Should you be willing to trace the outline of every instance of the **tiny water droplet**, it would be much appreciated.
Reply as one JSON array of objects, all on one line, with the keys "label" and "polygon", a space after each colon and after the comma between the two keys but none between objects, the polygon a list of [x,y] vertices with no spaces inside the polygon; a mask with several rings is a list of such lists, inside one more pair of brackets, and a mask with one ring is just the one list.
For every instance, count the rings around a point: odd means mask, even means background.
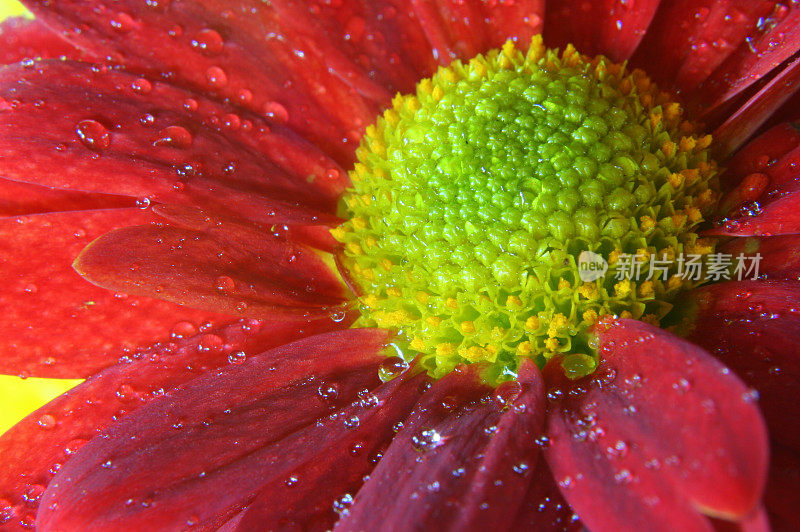
[{"label": "tiny water droplet", "polygon": [[243,364],[246,360],[247,356],[244,351],[237,351],[228,355],[228,362],[231,364],[238,365]]},{"label": "tiny water droplet", "polygon": [[318,391],[319,396],[326,401],[334,401],[338,397],[339,389],[338,384],[335,383],[329,384],[324,383],[319,386]]},{"label": "tiny water droplet", "polygon": [[202,53],[202,54],[210,57],[218,55],[223,51],[224,45],[224,40],[218,32],[212,29],[202,29],[191,41],[191,46]]},{"label": "tiny water droplet", "polygon": [[141,94],[149,94],[152,90],[152,85],[147,79],[139,78],[131,83],[131,89],[135,92]]},{"label": "tiny water droplet", "polygon": [[37,425],[42,428],[47,430],[55,428],[57,424],[57,420],[53,415],[49,414],[42,414],[37,421]]}]

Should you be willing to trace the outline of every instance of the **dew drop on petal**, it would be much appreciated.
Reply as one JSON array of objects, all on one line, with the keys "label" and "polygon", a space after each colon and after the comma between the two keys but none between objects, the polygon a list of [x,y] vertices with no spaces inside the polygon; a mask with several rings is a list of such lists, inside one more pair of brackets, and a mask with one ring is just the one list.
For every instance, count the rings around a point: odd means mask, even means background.
[{"label": "dew drop on petal", "polygon": [[134,92],[145,95],[150,93],[152,90],[152,84],[146,79],[142,78],[138,78],[132,82],[131,87]]},{"label": "dew drop on petal", "polygon": [[244,351],[237,351],[232,353],[228,357],[228,362],[231,364],[238,365],[243,364],[246,360],[247,356]]},{"label": "dew drop on petal", "polygon": [[226,86],[228,82],[227,76],[225,72],[221,67],[213,66],[208,68],[206,72],[206,79],[210,87],[216,89],[222,88]]},{"label": "dew drop on petal", "polygon": [[0,498],[0,524],[6,523],[13,518],[16,513],[15,509],[11,502],[6,499]]},{"label": "dew drop on petal", "polygon": [[158,137],[153,143],[154,146],[162,146],[182,149],[186,149],[190,147],[193,141],[192,134],[185,128],[181,126],[168,126],[160,131]]},{"label": "dew drop on petal", "polygon": [[42,414],[37,421],[37,425],[41,428],[47,430],[55,428],[57,424],[57,420],[53,415],[49,414]]},{"label": "dew drop on petal", "polygon": [[328,384],[322,383],[318,389],[318,393],[321,398],[326,401],[334,401],[338,397],[339,389],[338,385],[336,383]]},{"label": "dew drop on petal", "polygon": [[236,287],[235,282],[231,277],[222,275],[224,276],[218,276],[215,280],[215,288],[222,292],[229,292],[233,291]]},{"label": "dew drop on petal", "polygon": [[76,127],[76,133],[83,144],[88,148],[97,151],[105,150],[109,147],[111,142],[110,135],[106,127],[96,121],[91,119],[87,119],[79,122]]},{"label": "dew drop on petal", "polygon": [[172,328],[171,331],[171,336],[178,339],[187,337],[195,335],[198,331],[195,325],[187,321],[177,322]]},{"label": "dew drop on petal", "polygon": [[412,436],[411,442],[414,449],[420,452],[428,452],[438,447],[444,443],[443,439],[440,433],[434,429],[425,429]]},{"label": "dew drop on petal", "polygon": [[223,51],[224,45],[224,40],[218,32],[212,29],[203,29],[192,39],[191,43],[192,47],[199,51],[204,55],[211,57],[219,54]]},{"label": "dew drop on petal", "polygon": [[269,102],[264,105],[264,113],[266,117],[274,120],[280,124],[286,124],[289,120],[289,114],[284,106],[277,102]]}]

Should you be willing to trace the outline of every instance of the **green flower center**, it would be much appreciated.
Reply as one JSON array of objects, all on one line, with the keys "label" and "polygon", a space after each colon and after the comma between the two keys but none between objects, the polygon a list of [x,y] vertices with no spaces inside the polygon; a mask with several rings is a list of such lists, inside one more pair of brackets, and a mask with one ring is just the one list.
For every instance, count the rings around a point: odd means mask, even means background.
[{"label": "green flower center", "polygon": [[[421,354],[423,367],[439,378],[461,363],[489,362],[488,380],[512,377],[522,356],[542,365],[558,354],[571,377],[592,373],[598,360],[591,327],[604,315],[631,317],[657,323],[668,313],[676,293],[698,283],[679,275],[677,256],[688,253],[705,256],[714,248],[693,232],[718,197],[711,184],[717,168],[709,155],[710,136],[694,138],[692,125],[682,119],[682,111],[640,71],[631,71],[602,57],[588,59],[569,47],[562,53],[544,48],[538,36],[525,54],[511,43],[464,63],[458,61],[418,84],[416,95],[397,95],[391,108],[368,130],[357,152],[358,162],[351,174],[353,186],[342,199],[341,211],[348,221],[332,232],[344,246],[340,259],[345,275],[358,287],[361,316],[358,325],[395,329],[402,348],[411,356]],[[624,275],[634,263],[640,275]]]}]

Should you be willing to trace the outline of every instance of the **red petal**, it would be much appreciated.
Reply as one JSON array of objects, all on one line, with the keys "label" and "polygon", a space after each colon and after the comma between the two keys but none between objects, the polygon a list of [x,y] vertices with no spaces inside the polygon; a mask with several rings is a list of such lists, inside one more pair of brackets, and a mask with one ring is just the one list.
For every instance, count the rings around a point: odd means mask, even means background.
[{"label": "red petal", "polygon": [[113,293],[93,286],[80,278],[69,266],[82,248],[94,238],[113,228],[134,223],[146,223],[156,218],[149,213],[138,209],[119,209],[115,210],[68,212],[0,219],[0,274],[5,286],[0,292],[0,327],[4,341],[0,346],[0,373],[67,378],[86,377],[115,362],[125,349],[134,349],[168,337],[172,326],[184,320],[197,323],[233,319],[211,313],[184,308],[165,302]]},{"label": "red petal", "polygon": [[753,0],[745,2],[738,0],[674,0],[661,2],[653,21],[632,59],[633,65],[645,69],[656,81],[665,86],[673,86],[683,91],[692,91],[751,35],[755,33],[758,21],[772,12],[775,3],[763,0]]},{"label": "red petal", "polygon": [[252,220],[267,226],[275,223],[334,224],[339,221],[333,214],[338,197],[348,181],[346,174],[337,164],[288,130],[247,113],[235,114],[233,107],[218,104],[181,89],[114,70],[69,62],[44,62],[32,68],[8,67],[0,73],[0,95],[13,103],[0,113],[0,154],[6,178],[59,188],[145,197],[153,201],[203,205],[209,209]]},{"label": "red petal", "polygon": [[[532,480],[511,530],[541,530],[569,532],[581,530],[583,526],[576,515],[563,497],[544,458],[540,457],[534,469]],[[543,436],[535,441],[545,447],[548,443],[547,438]]]},{"label": "red petal", "polygon": [[308,248],[285,241],[282,237],[231,222],[216,222],[209,220],[204,228],[200,219],[196,227],[186,228],[156,225],[123,228],[106,234],[91,243],[74,262],[75,269],[91,282],[105,288],[134,295],[144,295],[192,307],[246,317],[267,317],[287,314],[291,315],[320,316],[331,312],[328,308],[340,306],[345,300],[345,287],[324,261]]},{"label": "red petal", "polygon": [[771,514],[773,514],[772,522],[774,530],[797,530],[800,526],[800,513],[797,506],[797,488],[800,483],[800,455],[797,451],[774,443],[771,450],[771,463],[770,476],[765,497],[766,504]]},{"label": "red petal", "polygon": [[[262,488],[257,498],[252,502],[239,526],[239,530],[255,530],[287,528],[309,530],[330,530],[340,515],[347,512],[353,496],[381,458],[382,454],[395,435],[395,428],[410,412],[425,389],[431,384],[426,374],[418,374],[414,377],[408,372],[370,392],[364,390],[358,393],[360,400],[321,421],[312,430],[282,443],[284,449],[280,460],[291,466],[289,475],[273,476]],[[358,427],[352,427],[353,419],[357,419]]]},{"label": "red petal", "polygon": [[[245,358],[281,344],[346,325],[334,323],[328,320],[311,323],[288,322],[267,323],[254,320],[245,320],[220,329],[201,328],[202,332],[186,321],[174,329],[176,336],[172,341],[127,354],[120,364],[110,367],[32,414],[0,438],[0,451],[5,461],[0,474],[0,498],[8,501],[17,520],[12,523],[3,523],[0,512],[0,524],[20,530],[19,519],[33,521],[41,492],[61,466],[76,453],[78,448],[125,414],[133,412],[146,403],[162,396],[165,392],[196,378],[199,373],[242,362]],[[25,495],[32,492],[38,495],[33,499]]]},{"label": "red petal", "polygon": [[776,4],[773,13],[759,21],[759,32],[748,37],[698,88],[695,94],[697,107],[705,110],[705,115],[714,114],[722,106],[751,87],[792,56],[800,49],[800,9],[792,5]]},{"label": "red petal", "polygon": [[549,46],[565,47],[569,43],[574,44],[580,53],[592,56],[602,54],[618,62],[627,60],[638,46],[659,6],[661,0],[637,0],[633,2],[620,2],[616,0],[602,0],[591,2],[580,0],[565,0],[548,9],[545,27],[545,40]]},{"label": "red petal", "polygon": [[732,154],[750,138],[770,117],[777,110],[796,92],[800,82],[800,57],[785,66],[773,79],[750,98],[721,125],[714,132],[714,149],[718,159],[723,160]]},{"label": "red petal", "polygon": [[[800,235],[789,235],[785,236],[749,238],[736,238],[719,248],[719,252],[730,254],[735,258],[742,254],[747,257],[756,257],[757,253],[762,257],[758,262],[758,276],[774,280],[787,279],[796,280],[800,278]],[[746,278],[753,278],[753,275]]]},{"label": "red petal", "polygon": [[692,290],[686,297],[697,305],[693,319],[695,329],[690,338],[713,353],[759,392],[761,408],[769,426],[771,438],[800,450],[800,411],[793,406],[800,392],[800,358],[797,347],[800,343],[800,288],[795,281],[773,282],[745,281],[720,283]]},{"label": "red petal", "polygon": [[[43,495],[37,523],[42,530],[102,530],[179,529],[196,522],[201,528],[218,527],[249,503],[264,485],[275,478],[289,479],[295,467],[313,457],[315,447],[320,448],[334,425],[340,425],[342,440],[348,439],[347,425],[354,428],[359,422],[339,416],[333,408],[356,399],[357,391],[378,386],[377,372],[387,332],[360,329],[337,332],[308,338],[247,359],[242,364],[206,373],[128,415],[86,445],[60,471]],[[348,414],[366,417],[380,415],[361,405]],[[369,429],[367,422],[360,436],[365,438]],[[387,405],[389,411],[397,405]]]},{"label": "red petal", "polygon": [[593,377],[570,383],[562,375],[547,395],[554,401],[548,415],[550,446],[544,453],[565,497],[589,529],[703,530],[710,527],[702,513],[739,520],[757,507],[765,481],[768,449],[765,426],[751,393],[728,369],[700,348],[662,330],[634,320],[604,322],[597,327],[602,364]]},{"label": "red petal", "polygon": [[[294,17],[286,16],[286,2],[266,3],[255,0],[205,0],[194,2],[161,2],[148,4],[130,0],[115,2],[113,7],[97,8],[94,2],[76,1],[53,2],[38,0],[29,3],[30,9],[48,23],[64,30],[70,39],[124,64],[130,70],[168,76],[181,85],[239,103],[254,112],[282,116],[290,126],[343,161],[349,161],[355,146],[352,142],[387,102],[391,94],[369,79],[367,72],[361,70],[336,49],[340,40],[315,30],[321,26],[307,23],[314,15],[309,4],[305,10],[293,9]],[[382,93],[380,102],[362,96],[365,92]]]},{"label": "red petal", "polygon": [[[707,231],[708,234],[737,236],[794,234],[800,232],[800,215],[795,206],[800,197],[800,184],[797,180],[797,166],[800,161],[800,146],[795,145],[787,154],[763,164],[760,171],[747,175],[721,202],[721,213],[729,215],[722,224]],[[773,153],[779,150],[773,148]]]},{"label": "red petal", "polygon": [[538,368],[526,361],[520,371],[519,381],[501,385],[489,399],[491,389],[481,382],[479,366],[474,365],[441,379],[425,394],[356,497],[350,510],[337,525],[338,530],[415,530],[437,528],[448,530],[485,530],[492,526],[504,531],[512,523],[530,480],[538,449],[531,442],[541,431],[543,419],[543,390]]},{"label": "red petal", "polygon": [[7,18],[0,25],[0,64],[9,64],[27,59],[40,58],[56,58],[65,57],[72,59],[92,60],[92,55],[80,51],[47,27],[39,19],[30,19],[22,17]]},{"label": "red petal", "polygon": [[51,212],[134,207],[136,202],[129,197],[68,191],[8,180],[0,178],[0,217]]}]

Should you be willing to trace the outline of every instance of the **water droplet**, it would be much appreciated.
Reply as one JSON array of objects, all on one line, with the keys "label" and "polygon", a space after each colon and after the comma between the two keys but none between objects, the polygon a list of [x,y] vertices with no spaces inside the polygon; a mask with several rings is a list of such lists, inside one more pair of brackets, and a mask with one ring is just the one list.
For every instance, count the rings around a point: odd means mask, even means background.
[{"label": "water droplet", "polygon": [[193,112],[197,110],[199,106],[197,100],[189,98],[184,101],[183,104],[185,110]]},{"label": "water droplet", "polygon": [[135,398],[135,391],[133,387],[129,384],[123,384],[116,390],[116,396],[121,400],[126,401]]},{"label": "water droplet", "polygon": [[352,505],[354,501],[352,494],[346,494],[341,497],[335,500],[333,504],[333,509],[341,518],[349,514],[349,509]]},{"label": "water droplet", "polygon": [[231,277],[227,276],[218,276],[215,280],[215,288],[222,292],[230,292],[235,290],[236,286],[235,282]]},{"label": "water droplet", "polygon": [[218,32],[212,29],[202,29],[191,41],[191,46],[199,51],[204,55],[211,57],[219,54],[223,51],[224,45],[224,40]]},{"label": "water droplet", "polygon": [[241,120],[239,116],[235,114],[226,114],[223,118],[222,125],[227,129],[233,131],[240,129],[241,125]]},{"label": "water droplet", "polygon": [[197,332],[197,328],[191,323],[186,321],[182,321],[174,325],[171,330],[171,336],[174,338],[184,338],[195,335]]},{"label": "water droplet", "polygon": [[76,127],[76,133],[83,144],[88,148],[97,151],[101,151],[107,149],[110,145],[111,141],[109,133],[105,126],[94,120],[88,119],[78,123]]},{"label": "water droplet", "polygon": [[147,79],[139,78],[131,83],[131,89],[135,92],[141,94],[149,94],[152,90],[152,85]]},{"label": "water droplet", "polygon": [[389,357],[381,362],[379,369],[379,376],[382,381],[386,382],[394,378],[403,371],[408,368],[408,364],[400,357]]},{"label": "water droplet", "polygon": [[111,19],[110,19],[109,23],[114,30],[120,33],[126,33],[136,28],[136,23],[132,17],[128,14],[124,12],[119,12]]},{"label": "water droplet", "polygon": [[13,518],[16,513],[16,511],[14,507],[10,501],[6,499],[0,498],[0,524],[5,523]]},{"label": "water droplet", "polygon": [[29,507],[35,508],[40,500],[42,495],[46,489],[44,485],[38,484],[29,484],[26,488],[22,495],[23,499]]},{"label": "water droplet", "polygon": [[280,124],[286,124],[289,120],[289,114],[284,106],[277,102],[269,102],[264,105],[264,113],[266,117],[274,120]]},{"label": "water droplet", "polygon": [[224,345],[224,340],[219,336],[212,334],[204,334],[201,338],[197,348],[198,351],[219,351],[223,349]]},{"label": "water droplet", "polygon": [[222,88],[226,86],[228,82],[227,76],[225,72],[221,67],[213,66],[208,68],[206,72],[206,79],[210,87],[216,89]]},{"label": "water droplet", "polygon": [[144,113],[146,114],[141,115],[139,119],[139,123],[143,126],[148,127],[153,125],[155,121],[155,118],[153,114],[149,113]]},{"label": "water droplet", "polygon": [[677,391],[682,394],[688,392],[691,388],[691,384],[686,378],[681,378],[676,382],[672,384],[673,389]]},{"label": "water droplet", "polygon": [[37,421],[37,425],[42,428],[47,430],[55,428],[57,424],[57,420],[53,415],[49,414],[42,414]]},{"label": "water droplet", "polygon": [[246,105],[252,102],[253,98],[253,94],[250,90],[246,89],[242,89],[237,92],[237,98],[239,102]]},{"label": "water droplet", "polygon": [[67,455],[72,455],[78,452],[79,449],[89,441],[80,438],[76,438],[68,442],[64,450]]},{"label": "water droplet", "polygon": [[354,429],[359,427],[360,421],[359,417],[356,415],[352,415],[345,418],[343,422],[345,427],[349,429]]},{"label": "water droplet", "polygon": [[237,351],[228,355],[228,362],[231,364],[238,365],[243,364],[246,360],[247,356],[244,351]]},{"label": "water droplet", "polygon": [[326,401],[334,401],[338,397],[339,389],[338,384],[335,383],[329,384],[324,383],[319,386],[318,391],[319,396]]},{"label": "water droplet", "polygon": [[758,401],[760,396],[758,391],[754,389],[751,389],[746,392],[742,394],[742,401],[749,403],[754,403]]},{"label": "water droplet", "polygon": [[295,485],[298,481],[298,477],[295,475],[291,475],[291,476],[287,478],[284,482],[284,483],[287,487],[291,487]]},{"label": "water droplet", "polygon": [[185,128],[181,126],[169,126],[159,131],[159,136],[153,143],[154,146],[161,146],[185,149],[189,148],[191,146],[193,139],[192,134]]},{"label": "water droplet", "polygon": [[528,463],[522,462],[519,463],[515,464],[512,468],[514,472],[519,474],[523,474],[528,471],[529,467]]},{"label": "water droplet", "polygon": [[111,468],[112,466],[113,465],[111,460],[104,461],[101,465],[102,468]]},{"label": "water droplet", "polygon": [[495,390],[493,396],[494,400],[504,407],[508,407],[517,399],[522,392],[522,387],[520,383],[516,381],[509,381],[500,384]]},{"label": "water droplet", "polygon": [[444,443],[444,441],[440,433],[434,429],[425,429],[412,436],[411,442],[414,449],[420,452],[428,452],[438,447]]}]

